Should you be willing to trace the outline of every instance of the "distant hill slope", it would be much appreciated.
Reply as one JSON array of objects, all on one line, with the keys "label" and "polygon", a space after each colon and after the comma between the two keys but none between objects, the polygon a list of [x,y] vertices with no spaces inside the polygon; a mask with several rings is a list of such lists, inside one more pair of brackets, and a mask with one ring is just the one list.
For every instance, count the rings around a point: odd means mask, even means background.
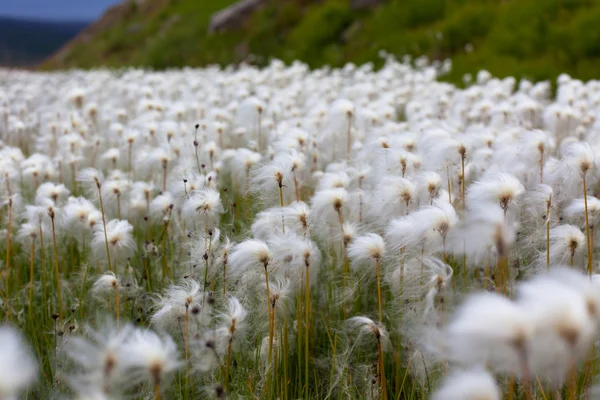
[{"label": "distant hill slope", "polygon": [[55,52],[59,48],[70,40],[86,26],[88,22],[52,22],[22,19],[0,16],[0,65],[7,66],[32,66],[38,64]]},{"label": "distant hill slope", "polygon": [[562,71],[586,79],[600,77],[600,4],[599,0],[383,0],[383,4],[371,9],[354,10],[350,0],[271,0],[235,27],[222,32],[208,33],[210,15],[236,2],[232,0],[138,0],[124,2],[98,23],[102,27],[73,42],[43,65],[48,68],[136,65],[160,68],[176,66],[196,66],[214,63],[226,64],[239,62],[251,56],[254,63],[264,63],[271,57],[277,57],[289,62],[295,59],[304,60],[314,67],[325,65],[339,66],[348,61],[380,63],[378,50],[385,49],[395,54],[427,55],[435,60],[452,56],[454,68],[449,78],[458,82],[464,73],[484,68],[499,76],[514,75],[538,79],[552,78]]}]

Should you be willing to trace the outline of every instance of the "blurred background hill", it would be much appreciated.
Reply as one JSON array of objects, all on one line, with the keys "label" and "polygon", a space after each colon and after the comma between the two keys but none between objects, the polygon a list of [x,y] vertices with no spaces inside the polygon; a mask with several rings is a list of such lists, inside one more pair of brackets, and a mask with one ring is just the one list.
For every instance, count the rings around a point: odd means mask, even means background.
[{"label": "blurred background hill", "polygon": [[[349,61],[360,63],[371,61],[378,65],[383,61],[377,55],[382,48],[394,54],[426,55],[432,59],[453,58],[453,70],[448,79],[459,81],[464,73],[484,68],[499,76],[515,75],[537,80],[555,77],[563,71],[581,79],[597,78],[600,64],[600,0],[244,0],[240,2],[233,0],[128,0],[114,7],[43,63],[43,68],[93,67],[102,65],[114,67],[129,65],[157,68],[239,63],[245,60],[264,65],[273,56],[288,62],[299,58],[314,68],[325,65],[340,66]],[[235,6],[224,13],[216,14],[230,6]]]}]

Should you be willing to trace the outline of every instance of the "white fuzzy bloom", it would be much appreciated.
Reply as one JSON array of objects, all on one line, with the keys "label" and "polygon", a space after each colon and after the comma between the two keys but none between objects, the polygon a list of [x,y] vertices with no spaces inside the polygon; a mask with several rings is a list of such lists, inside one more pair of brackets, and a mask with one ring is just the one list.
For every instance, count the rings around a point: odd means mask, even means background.
[{"label": "white fuzzy bloom", "polygon": [[534,328],[535,339],[531,341],[530,358],[533,373],[557,385],[564,381],[571,360],[581,360],[586,355],[593,340],[596,329],[595,315],[590,314],[588,301],[581,290],[576,289],[573,285],[563,284],[560,279],[550,276],[541,275],[521,284],[518,289],[518,303],[526,309]]},{"label": "white fuzzy bloom", "polygon": [[88,200],[82,197],[69,197],[67,204],[63,208],[65,224],[68,227],[74,228],[80,231],[88,228],[88,218],[92,212],[96,211],[96,207]]},{"label": "white fuzzy bloom", "polygon": [[502,210],[506,212],[510,206],[520,195],[524,193],[524,188],[520,181],[515,177],[507,173],[499,173],[488,178],[477,181],[470,185],[467,191],[466,199],[468,207],[474,206],[479,207],[484,203],[498,204]]},{"label": "white fuzzy bloom", "polygon": [[175,343],[170,336],[160,336],[152,331],[139,329],[134,331],[124,347],[122,359],[123,367],[127,372],[128,377],[132,383],[138,383],[148,380],[154,384],[167,385],[172,375],[182,366]]},{"label": "white fuzzy bloom", "polygon": [[212,228],[218,225],[220,215],[224,213],[223,205],[221,204],[220,193],[211,189],[205,188],[191,193],[186,200],[182,209],[182,214],[187,221],[193,221],[203,225],[207,229]]},{"label": "white fuzzy bloom", "polygon": [[311,214],[315,222],[322,221],[320,222],[326,221],[331,224],[334,224],[340,220],[340,214],[342,222],[344,217],[348,198],[348,192],[342,188],[338,188],[334,189],[328,189],[316,192],[312,199]]},{"label": "white fuzzy bloom", "polygon": [[77,176],[77,180],[82,183],[87,194],[95,199],[98,194],[98,190],[102,185],[104,181],[104,176],[101,171],[93,168],[87,168],[80,171]]},{"label": "white fuzzy bloom", "polygon": [[[561,225],[550,229],[550,263],[554,265],[559,264],[569,264],[575,257],[583,252],[586,247],[586,237],[578,227],[571,225]],[[545,254],[540,254],[540,260],[543,256],[545,262]]]},{"label": "white fuzzy bloom", "polygon": [[272,258],[272,254],[267,244],[263,241],[255,239],[249,239],[236,245],[229,256],[229,266],[230,264],[229,272],[235,277],[239,277],[246,272],[252,269],[261,268],[267,268]]},{"label": "white fuzzy bloom", "polygon": [[357,332],[357,337],[356,339],[357,343],[369,336],[381,341],[385,348],[387,346],[389,339],[388,333],[384,326],[367,317],[361,316],[354,316],[345,321],[350,332]]},{"label": "white fuzzy bloom", "polygon": [[152,317],[152,323],[161,330],[177,332],[179,328],[179,321],[184,320],[187,312],[189,319],[197,322],[202,325],[206,325],[210,318],[212,310],[212,302],[209,293],[202,291],[200,283],[192,279],[186,279],[179,285],[172,285],[168,287],[165,296],[161,297],[156,306],[157,310]]},{"label": "white fuzzy bloom", "polygon": [[105,392],[127,383],[122,375],[124,372],[122,358],[127,342],[135,329],[129,324],[116,329],[112,323],[108,322],[100,325],[99,330],[88,329],[86,337],[74,337],[68,342],[67,353],[68,357],[81,368],[83,373],[71,378],[73,389],[79,392],[84,390],[89,393],[91,388],[97,387],[99,391]]},{"label": "white fuzzy bloom", "polygon": [[64,204],[70,192],[63,184],[55,184],[51,182],[45,182],[39,186],[36,192],[35,203],[40,204],[45,200],[50,200],[57,204]]},{"label": "white fuzzy bloom", "polygon": [[[575,199],[563,210],[564,216],[574,223],[581,227],[585,227],[585,214],[586,210],[584,197],[583,198]],[[600,199],[593,196],[587,195],[587,211],[590,228],[596,226],[600,223]]]},{"label": "white fuzzy bloom", "polygon": [[530,316],[525,308],[505,297],[494,293],[477,293],[469,296],[459,308],[446,329],[444,337],[449,359],[464,365],[488,364],[494,371],[516,374],[520,374],[519,367],[520,357],[526,357],[527,348],[534,333],[534,326]]},{"label": "white fuzzy bloom", "polygon": [[31,385],[36,381],[38,373],[38,365],[31,352],[20,333],[12,327],[5,326],[0,328],[0,398],[7,399],[16,399]]},{"label": "white fuzzy bloom", "polygon": [[[133,227],[128,221],[115,219],[110,221],[106,225],[106,238],[111,256],[111,260],[115,262],[124,260],[132,255],[136,248],[136,244],[132,235]],[[104,229],[102,223],[95,225],[93,234],[92,247],[95,254],[99,257],[106,257]]]},{"label": "white fuzzy bloom", "polygon": [[446,377],[439,388],[432,394],[432,400],[500,400],[502,397],[500,389],[493,376],[489,373],[482,369],[474,369],[465,371],[455,372]]},{"label": "white fuzzy bloom", "polygon": [[113,272],[107,272],[99,277],[94,283],[92,287],[92,293],[97,295],[101,295],[109,292],[113,290],[119,290],[120,284],[118,279]]},{"label": "white fuzzy bloom", "polygon": [[370,264],[374,262],[380,262],[385,253],[385,243],[382,237],[374,233],[369,233],[362,236],[356,237],[347,248],[348,256],[352,261],[352,265],[356,268],[361,265]]}]

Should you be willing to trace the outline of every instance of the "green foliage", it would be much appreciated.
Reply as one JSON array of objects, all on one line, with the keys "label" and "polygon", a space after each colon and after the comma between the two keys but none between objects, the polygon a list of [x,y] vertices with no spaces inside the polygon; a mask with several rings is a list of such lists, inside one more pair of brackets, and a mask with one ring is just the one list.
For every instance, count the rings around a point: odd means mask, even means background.
[{"label": "green foliage", "polygon": [[235,0],[204,1],[186,0],[170,0],[152,14],[131,11],[120,21],[85,45],[75,47],[63,62],[48,63],[48,67],[137,65],[161,69],[173,66],[239,63],[252,54],[254,63],[265,64],[273,56],[288,62],[299,58],[313,67],[327,65],[340,66],[350,61],[358,63],[370,62],[381,65],[377,53],[382,49],[397,55],[426,55],[433,59],[453,58],[454,71],[446,78],[459,83],[465,73],[474,73],[483,67],[500,76],[511,75],[533,79],[553,79],[562,71],[586,79],[595,77],[600,65],[600,34],[596,28],[600,23],[600,2],[589,0],[389,0],[372,10],[352,10],[349,0],[273,0],[252,15],[239,27],[230,31],[211,34],[207,30],[210,17],[213,13],[235,2]]}]

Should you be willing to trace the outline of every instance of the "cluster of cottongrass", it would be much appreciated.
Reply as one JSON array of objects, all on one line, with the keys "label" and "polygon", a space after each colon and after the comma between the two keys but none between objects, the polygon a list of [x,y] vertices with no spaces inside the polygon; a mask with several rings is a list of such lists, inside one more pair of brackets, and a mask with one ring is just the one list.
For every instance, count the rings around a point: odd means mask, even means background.
[{"label": "cluster of cottongrass", "polygon": [[141,70],[38,73],[0,70],[0,259],[1,326],[0,331],[0,399],[35,398],[113,399],[130,398],[309,398],[558,399],[593,398],[600,375],[600,285],[596,231],[600,221],[600,178],[595,156],[600,153],[600,83],[559,76],[554,97],[547,82],[495,78],[483,70],[464,90],[436,80],[451,64],[388,57],[378,72],[369,65],[310,71],[304,64],[274,61],[264,69],[247,66],[150,72]]}]

